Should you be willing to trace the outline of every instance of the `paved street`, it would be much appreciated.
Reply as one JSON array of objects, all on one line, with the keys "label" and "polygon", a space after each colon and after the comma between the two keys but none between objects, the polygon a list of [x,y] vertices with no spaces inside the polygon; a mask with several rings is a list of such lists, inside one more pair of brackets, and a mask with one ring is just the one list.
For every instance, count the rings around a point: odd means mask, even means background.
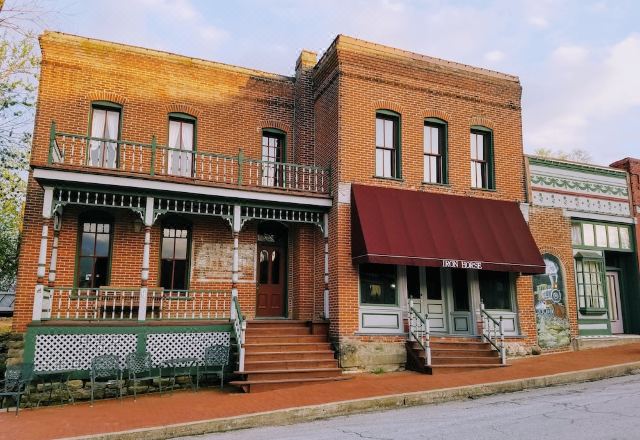
[{"label": "paved street", "polygon": [[488,397],[480,399],[344,417],[289,426],[262,428],[196,437],[189,439],[234,440],[248,439],[255,440],[292,440],[296,439],[315,440],[359,439],[393,440],[398,439],[467,439],[482,440],[517,439],[521,440],[556,439],[604,440],[609,439],[640,439],[640,375],[635,375],[589,383],[542,389]]}]

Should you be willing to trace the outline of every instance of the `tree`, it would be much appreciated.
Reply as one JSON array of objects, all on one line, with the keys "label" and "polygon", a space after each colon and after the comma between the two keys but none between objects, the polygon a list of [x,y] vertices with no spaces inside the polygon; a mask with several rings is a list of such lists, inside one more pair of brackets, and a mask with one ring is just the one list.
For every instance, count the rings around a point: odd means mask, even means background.
[{"label": "tree", "polygon": [[576,148],[568,152],[562,150],[558,150],[554,151],[549,148],[539,148],[534,151],[534,155],[545,158],[549,158],[585,163],[592,163],[593,161],[591,154],[585,150]]},{"label": "tree", "polygon": [[35,98],[39,60],[36,50],[36,38],[24,24],[37,14],[34,2],[27,2],[19,6],[7,6],[0,0],[0,290],[7,290],[15,286],[18,263],[18,252],[22,223],[22,216],[26,190],[26,180],[28,173],[29,153],[33,126]]}]

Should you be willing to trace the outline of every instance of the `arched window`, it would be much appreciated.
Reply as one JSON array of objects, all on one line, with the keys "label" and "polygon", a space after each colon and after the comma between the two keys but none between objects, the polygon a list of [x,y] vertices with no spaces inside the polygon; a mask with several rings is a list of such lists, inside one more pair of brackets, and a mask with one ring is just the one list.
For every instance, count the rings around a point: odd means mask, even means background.
[{"label": "arched window", "polygon": [[286,162],[286,133],[281,130],[273,128],[264,128],[262,131],[262,173],[261,184],[264,186],[274,186],[279,187],[285,182],[284,168],[280,163]]},{"label": "arched window", "polygon": [[426,183],[433,183],[444,184],[448,183],[447,168],[447,124],[444,120],[436,118],[426,118],[424,122],[423,137],[423,148],[424,176],[423,181]]},{"label": "arched window", "polygon": [[471,138],[470,142],[471,158],[471,184],[472,188],[487,189],[495,189],[494,157],[493,150],[493,133],[491,129],[483,126],[472,126],[470,134]]},{"label": "arched window", "polygon": [[120,139],[122,107],[121,105],[107,101],[93,101],[91,109],[89,130],[91,139],[89,143],[89,148],[88,155],[86,159],[88,165],[103,168],[118,168],[119,145],[117,141]]},{"label": "arched window", "polygon": [[183,113],[169,113],[169,123],[168,144],[169,150],[167,164],[167,174],[186,177],[191,177],[192,175],[194,157],[193,152],[196,151],[196,118],[190,115]]},{"label": "arched window", "polygon": [[102,212],[90,212],[79,216],[79,234],[77,254],[77,286],[83,288],[97,288],[109,284],[111,251],[113,231],[113,221],[109,214]]},{"label": "arched window", "polygon": [[389,110],[376,110],[376,144],[375,176],[389,178],[401,178],[400,139],[400,114]]},{"label": "arched window", "polygon": [[162,227],[161,256],[160,279],[160,287],[169,290],[186,290],[189,286],[189,282],[191,226],[185,220],[178,218],[170,218],[163,222]]}]

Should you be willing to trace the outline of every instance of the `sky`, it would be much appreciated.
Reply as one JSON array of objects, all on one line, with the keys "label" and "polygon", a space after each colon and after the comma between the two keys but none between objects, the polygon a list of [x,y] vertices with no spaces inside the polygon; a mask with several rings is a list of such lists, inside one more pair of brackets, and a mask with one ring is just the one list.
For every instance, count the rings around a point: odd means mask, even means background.
[{"label": "sky", "polygon": [[583,149],[590,153],[595,163],[605,165],[627,156],[640,156],[640,0],[406,0],[234,0],[45,0],[56,12],[45,20],[49,29],[172,52],[190,56],[290,75],[300,50],[307,49],[322,53],[338,33],[428,55],[517,75],[523,86],[523,128],[525,151],[531,152],[540,147],[564,151]]}]

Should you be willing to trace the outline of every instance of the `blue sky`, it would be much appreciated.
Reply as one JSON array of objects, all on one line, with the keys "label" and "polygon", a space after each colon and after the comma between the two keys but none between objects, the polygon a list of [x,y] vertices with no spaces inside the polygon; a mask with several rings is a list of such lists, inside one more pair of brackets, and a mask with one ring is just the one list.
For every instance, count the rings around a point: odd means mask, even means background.
[{"label": "blue sky", "polygon": [[290,75],[299,51],[304,48],[322,52],[339,33],[434,56],[518,75],[523,85],[523,115],[525,150],[530,152],[539,147],[568,151],[577,148],[588,150],[596,163],[605,164],[626,156],[640,156],[640,0],[468,0],[464,1],[422,0],[407,1],[391,0],[248,0],[244,1],[188,0],[49,0],[58,12],[47,19],[48,28],[85,36],[126,43]]}]

